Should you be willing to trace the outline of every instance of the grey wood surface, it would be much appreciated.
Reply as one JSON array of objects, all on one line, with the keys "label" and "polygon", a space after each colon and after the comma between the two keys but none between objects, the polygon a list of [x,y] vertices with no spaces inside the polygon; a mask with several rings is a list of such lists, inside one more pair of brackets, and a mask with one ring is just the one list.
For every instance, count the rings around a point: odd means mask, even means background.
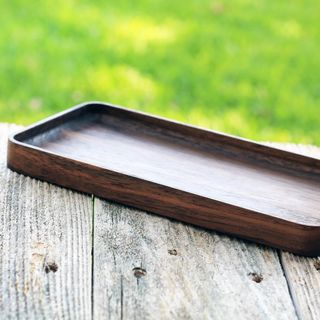
[{"label": "grey wood surface", "polygon": [[[280,251],[280,257],[288,283],[291,289],[292,298],[296,307],[298,316],[302,319],[320,319],[320,257],[316,258],[310,258],[300,257],[287,252]],[[280,144],[274,144],[279,147],[291,151],[320,158],[320,148],[311,146],[288,144],[284,145]],[[320,214],[320,206],[319,208],[319,216]]]},{"label": "grey wood surface", "polygon": [[106,201],[95,199],[94,240],[94,318],[108,317],[112,319],[140,319],[145,316],[149,319],[208,319],[296,319],[295,312],[278,256],[277,251],[223,236],[194,227],[121,206],[107,203]]},{"label": "grey wood surface", "polygon": [[[0,319],[135,319],[320,319],[320,259],[305,258],[215,233],[74,192],[16,174],[7,169],[5,164],[7,134],[18,127],[0,124]],[[295,151],[320,156],[320,150],[314,147],[287,145],[281,146]]]},{"label": "grey wood surface", "polygon": [[14,173],[6,168],[5,151],[7,132],[16,129],[12,126],[0,125],[0,132],[0,276],[0,319],[89,319],[91,315],[91,243],[92,201],[91,197],[76,193]]}]

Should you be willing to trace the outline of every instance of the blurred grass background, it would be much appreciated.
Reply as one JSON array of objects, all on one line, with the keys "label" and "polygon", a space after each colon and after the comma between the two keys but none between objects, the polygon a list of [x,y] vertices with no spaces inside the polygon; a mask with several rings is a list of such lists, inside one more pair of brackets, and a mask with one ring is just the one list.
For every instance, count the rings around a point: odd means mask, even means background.
[{"label": "blurred grass background", "polygon": [[81,102],[89,100],[102,100],[167,117],[257,140],[281,141],[320,144],[319,126],[320,122],[320,2],[316,0],[299,0],[287,1],[265,0],[256,1],[246,0],[221,1],[203,0],[173,1],[168,0],[104,1],[63,0],[47,1],[12,0],[1,1],[0,64],[1,79],[0,88],[0,121],[27,124]]}]

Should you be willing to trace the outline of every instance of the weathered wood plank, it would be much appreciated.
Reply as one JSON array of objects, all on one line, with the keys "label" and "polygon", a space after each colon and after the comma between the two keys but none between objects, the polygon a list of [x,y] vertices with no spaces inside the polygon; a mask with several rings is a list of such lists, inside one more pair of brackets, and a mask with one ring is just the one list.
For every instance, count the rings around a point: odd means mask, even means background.
[{"label": "weathered wood plank", "polygon": [[299,257],[287,252],[281,252],[281,258],[285,273],[291,289],[293,299],[297,312],[301,319],[312,319],[316,320],[320,319],[320,259],[313,258]]},{"label": "weathered wood plank", "polygon": [[[301,319],[313,319],[317,320],[320,319],[320,257],[316,258],[312,258],[300,257],[287,252],[281,252],[281,260],[292,294],[293,299],[297,310],[297,312]],[[288,144],[286,145],[277,145],[280,147],[292,151],[307,155],[309,155],[320,158],[320,148],[309,146]],[[319,215],[320,213],[320,207],[319,209]]]},{"label": "weathered wood plank", "polygon": [[0,129],[0,293],[0,319],[10,318],[15,319],[89,319],[91,315],[91,237],[92,203],[91,197],[76,193],[14,173],[7,169],[5,163],[5,148],[7,135],[14,127],[1,124]]},{"label": "weathered wood plank", "polygon": [[145,318],[151,319],[297,319],[276,250],[242,241],[156,216],[95,199],[94,222],[94,318],[125,319]]},{"label": "weathered wood plank", "polygon": [[[295,319],[296,315],[288,291],[276,251],[182,224],[96,199],[95,203],[94,260],[94,318],[150,318],[281,319]],[[0,125],[0,318],[91,318],[91,214],[92,204],[89,197],[15,174],[5,168],[5,144],[7,132],[16,128],[6,125]],[[303,319],[320,319],[320,259],[303,258],[284,252],[280,252],[281,261],[299,317]],[[290,150],[320,156],[318,148],[291,145]]]}]

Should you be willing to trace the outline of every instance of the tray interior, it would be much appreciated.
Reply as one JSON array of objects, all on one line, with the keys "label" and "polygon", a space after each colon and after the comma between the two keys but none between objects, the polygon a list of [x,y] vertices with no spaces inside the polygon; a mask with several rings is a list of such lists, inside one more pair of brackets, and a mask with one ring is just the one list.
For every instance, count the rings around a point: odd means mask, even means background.
[{"label": "tray interior", "polygon": [[174,188],[276,217],[282,218],[298,223],[314,225],[320,225],[320,181],[303,176],[294,175],[280,169],[267,167],[258,162],[254,163],[232,157],[213,149],[204,148],[187,137],[183,139],[167,134],[165,130],[145,124],[134,119],[124,117],[119,115],[100,112],[87,112],[65,121],[48,130],[26,139],[22,142],[56,153],[65,157],[74,159]]}]

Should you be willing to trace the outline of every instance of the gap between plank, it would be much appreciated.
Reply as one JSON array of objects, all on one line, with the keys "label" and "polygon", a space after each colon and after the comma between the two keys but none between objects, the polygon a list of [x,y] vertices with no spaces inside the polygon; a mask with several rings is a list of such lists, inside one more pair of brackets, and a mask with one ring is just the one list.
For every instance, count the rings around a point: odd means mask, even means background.
[{"label": "gap between plank", "polygon": [[91,319],[94,319],[94,239],[95,219],[95,197],[92,193],[91,197],[92,199],[92,208],[91,227]]},{"label": "gap between plank", "polygon": [[280,265],[285,279],[290,297],[298,320],[302,320],[302,317],[300,313],[299,308],[294,297],[293,289],[289,279],[288,274],[286,270],[285,265],[283,262],[282,256],[281,254],[281,250],[277,249],[277,253]]}]

